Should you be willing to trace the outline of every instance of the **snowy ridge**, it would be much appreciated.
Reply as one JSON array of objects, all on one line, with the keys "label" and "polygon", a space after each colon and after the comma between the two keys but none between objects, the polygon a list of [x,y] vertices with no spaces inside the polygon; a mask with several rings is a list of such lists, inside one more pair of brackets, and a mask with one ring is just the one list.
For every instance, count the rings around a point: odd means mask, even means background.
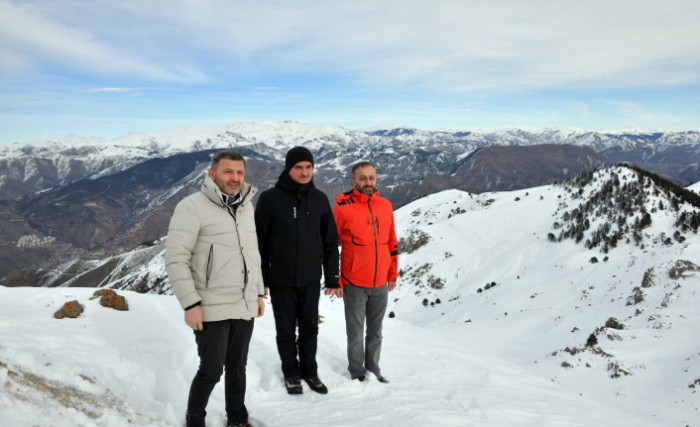
[{"label": "snowy ridge", "polygon": [[118,172],[147,159],[170,156],[179,153],[231,147],[250,147],[281,160],[287,149],[301,144],[320,154],[332,148],[340,155],[364,155],[383,150],[389,153],[396,147],[433,150],[437,147],[447,147],[458,155],[466,155],[478,148],[493,145],[569,144],[590,147],[598,152],[618,148],[624,151],[643,150],[649,155],[670,147],[693,147],[700,144],[700,132],[658,132],[631,130],[604,133],[572,129],[552,129],[532,130],[518,129],[478,130],[425,130],[409,128],[400,128],[366,131],[345,129],[341,127],[315,126],[293,121],[278,122],[241,122],[222,127],[188,127],[130,134],[110,140],[84,137],[72,137],[17,144],[0,147],[0,174],[25,183],[48,178],[51,182],[34,184],[38,190],[75,181],[84,177],[99,177]]}]

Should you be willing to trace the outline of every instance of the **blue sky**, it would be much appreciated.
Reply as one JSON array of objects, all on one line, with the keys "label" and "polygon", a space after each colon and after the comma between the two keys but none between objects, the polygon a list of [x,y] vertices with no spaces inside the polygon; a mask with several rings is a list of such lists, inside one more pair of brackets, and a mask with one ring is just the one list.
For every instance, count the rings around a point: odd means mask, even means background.
[{"label": "blue sky", "polygon": [[222,126],[232,122],[255,120],[296,120],[312,124],[360,128],[389,125],[453,129],[574,127],[593,130],[636,128],[660,130],[700,130],[700,3],[696,0],[575,0],[404,0],[300,1],[232,0],[64,0],[0,1],[0,144],[73,135],[113,138],[126,133],[182,126]]}]

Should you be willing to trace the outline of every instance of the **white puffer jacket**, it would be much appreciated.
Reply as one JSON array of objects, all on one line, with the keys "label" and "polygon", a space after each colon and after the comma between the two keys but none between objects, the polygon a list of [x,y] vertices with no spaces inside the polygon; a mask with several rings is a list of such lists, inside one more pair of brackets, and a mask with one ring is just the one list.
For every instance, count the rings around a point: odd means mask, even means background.
[{"label": "white puffer jacket", "polygon": [[170,221],[165,254],[165,266],[173,291],[184,309],[201,302],[204,314],[204,321],[216,321],[230,319],[251,319],[258,315],[257,299],[264,291],[252,200],[258,189],[245,183],[241,190],[244,199],[235,211],[223,203],[220,190],[209,176],[205,176],[200,191],[187,197],[178,203]]}]

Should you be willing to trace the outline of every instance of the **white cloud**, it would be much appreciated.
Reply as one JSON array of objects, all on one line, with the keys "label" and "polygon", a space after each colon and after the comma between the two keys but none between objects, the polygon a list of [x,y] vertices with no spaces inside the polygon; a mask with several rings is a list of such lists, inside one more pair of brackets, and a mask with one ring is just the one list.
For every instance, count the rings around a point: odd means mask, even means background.
[{"label": "white cloud", "polygon": [[[209,7],[200,8],[193,3],[185,2],[170,10],[171,18],[190,30],[195,44],[213,46],[246,64],[250,62],[269,68],[315,70],[344,74],[366,82],[401,84],[416,83],[445,88],[475,89],[485,87],[537,87],[587,81],[617,83],[697,82],[697,73],[690,73],[700,62],[700,33],[694,20],[700,13],[700,3],[689,1],[652,2],[606,1],[579,2],[511,1],[494,2],[468,1],[408,2],[404,1],[362,2],[294,2],[237,3],[228,7],[219,2],[208,2]],[[670,66],[671,62],[690,64],[685,67]]]},{"label": "white cloud", "polygon": [[123,87],[103,87],[99,88],[95,88],[87,91],[91,93],[120,92],[130,92],[134,90],[133,88]]},{"label": "white cloud", "polygon": [[37,69],[46,66],[106,75],[127,75],[162,80],[176,81],[185,78],[202,78],[203,76],[184,70],[174,70],[163,67],[131,53],[129,49],[122,48],[114,41],[100,41],[96,34],[99,28],[72,28],[45,15],[39,8],[31,6],[25,7],[5,1],[0,4],[0,50],[6,53],[13,61],[4,60],[5,71],[11,71],[20,67]]},{"label": "white cloud", "polygon": [[511,0],[488,2],[474,0],[330,2],[304,1],[170,1],[166,8],[161,1],[117,2],[40,2],[32,9],[6,2],[0,7],[5,43],[4,50],[27,56],[26,62],[50,61],[95,73],[130,74],[157,79],[202,79],[210,73],[224,77],[273,73],[316,73],[345,77],[364,84],[411,85],[458,91],[494,88],[523,89],[589,82],[608,84],[677,84],[698,83],[700,62],[700,32],[695,21],[700,14],[700,3],[693,0],[647,1],[579,1]]}]

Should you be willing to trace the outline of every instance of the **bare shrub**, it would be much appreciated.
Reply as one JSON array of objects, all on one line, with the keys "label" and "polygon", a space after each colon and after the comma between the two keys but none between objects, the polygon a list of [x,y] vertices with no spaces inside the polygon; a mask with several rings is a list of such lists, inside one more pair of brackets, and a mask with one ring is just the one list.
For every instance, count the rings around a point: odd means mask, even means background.
[{"label": "bare shrub", "polygon": [[608,370],[610,373],[610,377],[614,379],[620,377],[624,375],[625,376],[630,375],[630,372],[620,367],[618,363],[612,362],[608,364]]},{"label": "bare shrub", "polygon": [[587,340],[586,345],[588,347],[593,347],[597,345],[598,343],[598,341],[596,336],[593,332],[592,334],[590,334]]},{"label": "bare shrub", "polygon": [[641,288],[640,287],[637,287],[633,288],[633,294],[629,297],[626,305],[635,305],[640,303],[645,300],[644,299],[644,294]]},{"label": "bare shrub", "polygon": [[408,237],[404,238],[400,238],[398,244],[398,249],[399,253],[404,254],[412,253],[428,243],[430,240],[430,236],[426,232],[416,229],[410,229]]},{"label": "bare shrub", "polygon": [[445,283],[444,279],[430,275],[427,280],[430,287],[434,289],[443,289],[445,285]]},{"label": "bare shrub", "polygon": [[673,266],[669,270],[669,276],[673,279],[677,279],[686,277],[691,273],[700,271],[700,266],[697,265],[687,260],[677,260]]},{"label": "bare shrub", "polygon": [[607,328],[615,329],[617,330],[621,330],[625,329],[625,326],[615,318],[611,317],[606,321],[605,326]]},{"label": "bare shrub", "polygon": [[655,275],[653,266],[652,268],[647,269],[644,274],[641,285],[642,288],[648,288],[654,285],[654,279]]}]

